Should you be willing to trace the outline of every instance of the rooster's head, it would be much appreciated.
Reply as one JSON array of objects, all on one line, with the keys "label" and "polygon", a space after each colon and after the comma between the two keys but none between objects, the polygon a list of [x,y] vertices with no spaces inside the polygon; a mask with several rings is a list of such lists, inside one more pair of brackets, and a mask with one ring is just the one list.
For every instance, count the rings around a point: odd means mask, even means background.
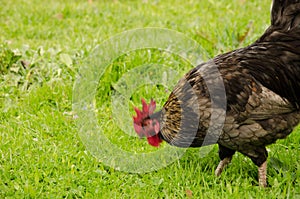
[{"label": "rooster's head", "polygon": [[147,137],[148,143],[153,146],[158,147],[162,140],[159,135],[160,129],[160,125],[157,119],[151,117],[156,107],[156,102],[152,99],[148,105],[144,99],[142,99],[142,110],[139,110],[139,109],[135,107],[134,109],[137,115],[133,117],[134,124],[134,128],[139,137]]}]

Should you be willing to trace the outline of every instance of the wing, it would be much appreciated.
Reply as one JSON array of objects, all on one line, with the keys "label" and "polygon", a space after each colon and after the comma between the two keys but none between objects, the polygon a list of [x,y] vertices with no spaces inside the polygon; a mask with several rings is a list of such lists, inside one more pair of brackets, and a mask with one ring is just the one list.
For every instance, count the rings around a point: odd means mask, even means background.
[{"label": "wing", "polygon": [[[300,90],[300,54],[296,51],[291,50],[294,46],[288,49],[290,51],[279,49],[282,47],[275,43],[268,43],[269,47],[263,45],[257,44],[225,54],[216,57],[214,60],[222,76],[226,91],[227,105],[227,111],[231,112],[232,115],[236,114],[235,118],[239,118],[239,120],[243,120],[243,116],[247,119],[251,118],[255,120],[261,120],[269,118],[277,114],[284,114],[295,111],[299,107],[300,97],[298,90]],[[245,111],[249,112],[246,115]]]},{"label": "wing", "polygon": [[251,45],[243,52],[237,53],[241,56],[239,64],[242,67],[248,70],[251,75],[265,87],[289,101],[298,109],[300,104],[300,32],[300,28],[296,30],[285,32],[275,32],[268,37],[265,41]]}]

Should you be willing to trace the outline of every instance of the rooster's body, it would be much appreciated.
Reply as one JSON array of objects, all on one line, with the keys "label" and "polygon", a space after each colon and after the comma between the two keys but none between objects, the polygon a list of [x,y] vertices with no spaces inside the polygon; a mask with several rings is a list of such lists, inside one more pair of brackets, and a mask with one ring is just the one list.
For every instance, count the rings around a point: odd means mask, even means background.
[{"label": "rooster's body", "polygon": [[[249,157],[259,168],[259,183],[263,186],[267,186],[266,175],[266,168],[267,152],[265,146],[270,144],[289,135],[300,121],[300,15],[300,4],[295,1],[286,1],[274,0],[271,19],[272,23],[263,36],[250,46],[217,56],[213,60],[202,64],[191,70],[178,82],[161,111],[142,116],[142,112],[137,111],[138,115],[135,119],[135,125],[137,133],[147,136],[150,144],[157,146],[162,140],[179,147],[200,147],[204,145],[218,143],[219,147],[219,154],[221,161],[216,170],[216,175],[220,175],[225,165],[229,163],[236,150]],[[149,109],[155,108],[154,103],[150,102]],[[139,124],[143,129],[138,128]]]}]

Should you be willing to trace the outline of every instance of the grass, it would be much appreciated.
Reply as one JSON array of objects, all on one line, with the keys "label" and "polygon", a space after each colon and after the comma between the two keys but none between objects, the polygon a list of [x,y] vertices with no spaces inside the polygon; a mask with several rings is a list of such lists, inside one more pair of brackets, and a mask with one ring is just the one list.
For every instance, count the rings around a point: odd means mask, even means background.
[{"label": "grass", "polygon": [[[257,187],[257,169],[250,160],[240,154],[236,154],[231,165],[226,169],[220,178],[216,178],[213,173],[218,161],[216,146],[205,157],[201,157],[198,149],[188,149],[181,159],[157,171],[138,174],[118,171],[100,161],[101,157],[95,158],[83,143],[76,122],[76,116],[72,109],[73,86],[81,66],[99,44],[114,35],[133,28],[154,27],[168,28],[179,31],[198,42],[206,50],[210,57],[249,44],[259,37],[269,24],[270,0],[256,1],[230,0],[214,1],[210,0],[200,1],[191,0],[187,1],[96,1],[90,4],[86,1],[72,1],[68,2],[56,0],[45,3],[35,0],[23,1],[5,1],[0,10],[0,99],[0,198],[183,198],[300,198],[300,153],[299,146],[300,140],[299,127],[286,139],[269,146],[269,159],[268,180],[271,187],[264,189]],[[105,135],[115,145],[130,153],[153,152],[158,150],[149,146],[145,141],[125,134],[132,133],[131,124],[125,116],[119,125],[112,112],[111,99],[115,94],[116,85],[121,77],[136,67],[146,63],[162,64],[179,72],[179,77],[192,66],[176,55],[165,53],[156,49],[147,49],[120,55],[104,72],[97,88],[95,107],[98,125]],[[139,100],[142,96],[149,100],[153,96],[161,107],[169,92],[162,86],[142,85],[133,94],[129,103],[130,114],[132,114],[132,105],[140,104]],[[126,133],[119,128],[120,125],[129,129]]]}]

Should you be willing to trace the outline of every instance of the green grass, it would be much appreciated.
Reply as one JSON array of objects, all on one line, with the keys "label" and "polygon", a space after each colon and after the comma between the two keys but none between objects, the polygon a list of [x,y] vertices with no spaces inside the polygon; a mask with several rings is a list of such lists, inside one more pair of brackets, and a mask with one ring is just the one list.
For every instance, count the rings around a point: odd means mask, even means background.
[{"label": "green grass", "polygon": [[[192,198],[300,198],[300,128],[296,129],[288,138],[268,147],[269,155],[268,181],[271,187],[264,189],[257,186],[257,168],[250,160],[240,154],[236,154],[232,162],[219,179],[214,176],[214,170],[219,161],[216,146],[206,157],[200,157],[199,149],[188,149],[182,158],[164,168],[154,172],[137,174],[118,171],[104,164],[92,155],[82,142],[76,122],[76,116],[72,109],[73,85],[82,65],[97,45],[116,34],[133,28],[154,27],[167,28],[179,31],[198,42],[208,53],[210,57],[251,43],[261,35],[268,25],[271,1],[220,0],[186,1],[97,1],[90,4],[86,1],[50,1],[45,3],[35,0],[2,1],[0,12],[0,168],[0,198],[158,198],[190,198],[192,193]],[[179,72],[179,77],[192,66],[178,56],[152,49],[133,52],[120,55],[105,71],[99,83],[95,105],[98,125],[109,140],[122,149],[131,153],[152,152],[159,150],[148,146],[146,141],[128,135],[119,129],[112,113],[111,99],[115,91],[114,87],[122,76],[137,66],[147,63],[163,64]],[[132,101],[128,102],[130,114],[134,114],[131,106],[140,104],[140,96],[148,99],[155,98],[160,108],[168,96],[168,91],[163,86],[141,85],[131,97]],[[124,123],[132,133],[132,123]]]}]

